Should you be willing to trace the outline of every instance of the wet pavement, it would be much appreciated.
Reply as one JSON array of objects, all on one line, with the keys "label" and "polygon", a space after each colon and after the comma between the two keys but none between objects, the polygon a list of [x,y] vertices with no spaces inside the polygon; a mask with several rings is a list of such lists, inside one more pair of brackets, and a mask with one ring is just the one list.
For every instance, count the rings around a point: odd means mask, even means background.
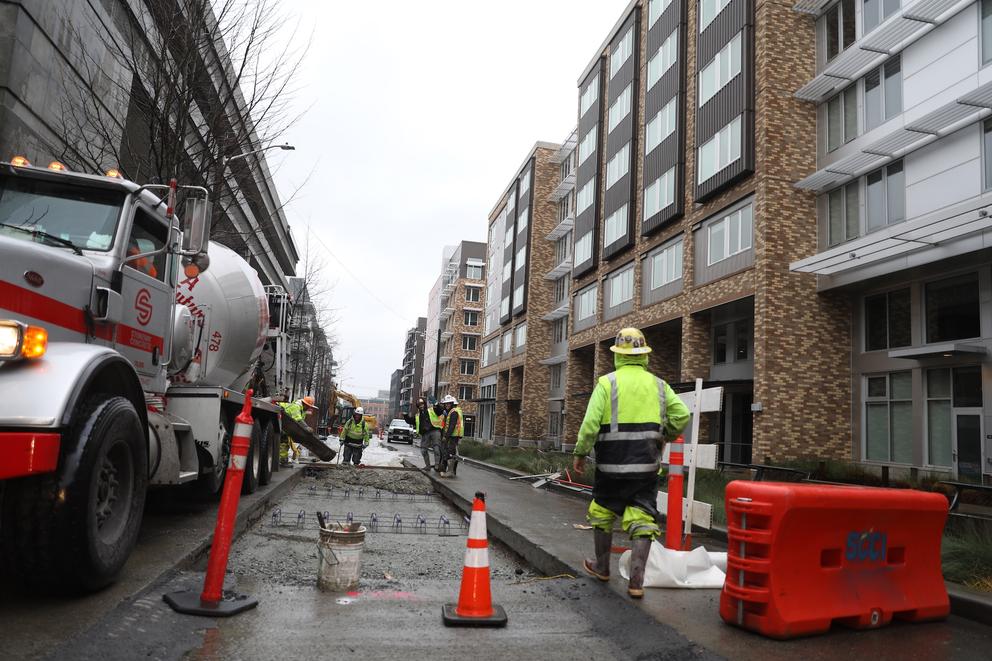
[{"label": "wet pavement", "polygon": [[[716,658],[669,628],[657,624],[633,605],[584,578],[561,577],[547,579],[505,546],[491,541],[490,554],[493,600],[506,608],[510,622],[506,629],[451,629],[441,625],[441,605],[457,600],[467,537],[462,515],[443,499],[430,495],[431,484],[418,472],[393,469],[310,469],[298,485],[233,545],[227,586],[260,599],[260,607],[230,619],[197,618],[173,613],[161,600],[161,593],[178,589],[199,589],[203,576],[195,570],[172,573],[137,598],[125,602],[84,633],[52,652],[51,659],[172,659],[387,658],[401,655],[406,659],[661,659]],[[367,533],[359,589],[346,594],[326,592],[315,585],[318,564],[316,511],[326,511],[333,520],[352,518],[370,524],[375,513],[378,529]]]}]

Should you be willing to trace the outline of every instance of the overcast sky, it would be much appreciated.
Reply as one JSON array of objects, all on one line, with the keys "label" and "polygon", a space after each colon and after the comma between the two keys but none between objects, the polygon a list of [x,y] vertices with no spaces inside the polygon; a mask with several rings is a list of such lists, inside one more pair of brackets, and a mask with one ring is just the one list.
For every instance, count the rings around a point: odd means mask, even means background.
[{"label": "overcast sky", "polygon": [[298,149],[294,152],[275,152],[271,160],[283,198],[309,180],[287,208],[287,215],[301,252],[311,231],[311,246],[326,264],[322,280],[333,289],[328,297],[338,319],[333,330],[338,340],[339,381],[343,390],[362,396],[389,388],[390,373],[401,365],[405,331],[427,312],[429,290],[439,274],[442,246],[464,240],[485,241],[488,213],[536,140],[561,142],[574,126],[577,108],[576,82],[629,0],[502,0],[498,2],[442,1],[287,0],[282,7],[298,21],[301,39],[313,30],[313,43],[297,80],[296,108],[308,111],[284,138]]}]

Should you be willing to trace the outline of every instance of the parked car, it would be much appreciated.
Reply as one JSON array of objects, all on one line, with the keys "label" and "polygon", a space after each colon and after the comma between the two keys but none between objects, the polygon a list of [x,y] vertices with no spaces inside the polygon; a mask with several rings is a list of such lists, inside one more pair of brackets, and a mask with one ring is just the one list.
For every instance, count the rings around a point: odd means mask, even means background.
[{"label": "parked car", "polygon": [[408,423],[401,419],[393,419],[390,423],[387,429],[387,442],[391,443],[400,441],[408,443],[412,445],[414,438],[414,430]]}]

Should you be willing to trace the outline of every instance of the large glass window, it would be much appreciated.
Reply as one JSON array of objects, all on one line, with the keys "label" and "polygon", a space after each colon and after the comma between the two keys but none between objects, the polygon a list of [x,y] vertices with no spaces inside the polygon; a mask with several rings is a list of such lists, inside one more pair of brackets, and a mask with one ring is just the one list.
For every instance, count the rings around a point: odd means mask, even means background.
[{"label": "large glass window", "polygon": [[523,323],[516,327],[514,331],[515,335],[515,345],[518,349],[522,348],[526,345],[527,337],[527,324]]},{"label": "large glass window", "polygon": [[583,185],[578,191],[576,195],[576,215],[581,214],[593,204],[595,193],[595,180],[590,180]]},{"label": "large glass window", "polygon": [[575,264],[581,264],[590,259],[592,255],[592,250],[593,232],[591,231],[576,240],[574,248]]},{"label": "large glass window", "polygon": [[500,309],[500,313],[503,318],[508,315],[510,311],[510,301],[509,297],[505,297],[501,299]]},{"label": "large glass window", "polygon": [[675,168],[673,167],[645,188],[644,195],[644,219],[650,218],[675,202]]},{"label": "large glass window", "polygon": [[714,264],[751,248],[752,242],[752,206],[748,204],[731,213],[708,227],[708,265]]},{"label": "large glass window", "polygon": [[576,294],[576,308],[575,315],[576,321],[583,321],[595,315],[596,309],[596,305],[597,287],[594,285]]},{"label": "large glass window", "polygon": [[740,115],[725,126],[715,135],[698,149],[698,182],[701,183],[707,180],[741,157],[742,119]]},{"label": "large glass window", "polygon": [[897,55],[882,66],[872,71],[864,77],[865,102],[865,122],[866,130],[870,130],[878,126],[902,112],[902,81],[900,56]]},{"label": "large glass window", "polygon": [[742,33],[737,33],[699,73],[699,107],[703,105],[736,76],[741,73],[742,47]]},{"label": "large glass window", "polygon": [[604,246],[608,246],[619,239],[626,235],[628,215],[627,216],[628,205],[624,204],[607,218],[604,227]]},{"label": "large glass window", "polygon": [[522,233],[526,228],[528,224],[529,220],[529,207],[524,207],[518,216],[517,223],[517,232]]},{"label": "large glass window", "polygon": [[864,302],[865,320],[865,350],[870,351],[909,346],[911,342],[911,299],[909,287],[899,290],[866,297]]},{"label": "large glass window", "polygon": [[925,284],[926,325],[927,342],[932,343],[981,337],[979,282],[977,273],[972,273]]},{"label": "large glass window", "polygon": [[653,26],[664,12],[671,4],[672,0],[650,0],[648,9],[649,19],[649,23],[648,21],[649,28]]},{"label": "large glass window", "polygon": [[702,33],[706,28],[727,5],[729,4],[730,0],[700,0],[699,9],[699,32]]},{"label": "large glass window", "polygon": [[512,340],[513,334],[512,330],[507,330],[502,336],[502,352],[505,353],[510,352],[512,348]]},{"label": "large glass window", "polygon": [[892,163],[885,167],[868,174],[865,179],[866,185],[866,230],[870,231],[905,220],[905,179],[903,169],[903,163],[901,160]]},{"label": "large glass window", "polygon": [[519,189],[518,195],[522,198],[529,189],[531,180],[531,171],[527,170],[520,178]]},{"label": "large glass window", "polygon": [[869,376],[865,379],[865,452],[867,460],[900,463],[912,463],[912,373],[908,371]]},{"label": "large glass window", "polygon": [[515,268],[518,270],[524,268],[526,264],[527,252],[527,246],[523,245],[517,252],[515,258]]},{"label": "large glass window", "polygon": [[858,133],[857,92],[856,86],[851,86],[829,100],[827,104],[827,145],[828,151],[832,151],[857,137]]},{"label": "large glass window", "polygon": [[479,322],[478,317],[478,312],[474,311],[464,310],[464,326],[477,326]]},{"label": "large glass window", "polygon": [[580,165],[595,151],[596,147],[597,125],[594,125],[586,135],[584,136],[579,144],[578,151],[578,161]]},{"label": "large glass window", "polygon": [[630,143],[628,142],[608,161],[606,169],[606,184],[608,190],[612,186],[629,172],[630,158]]},{"label": "large glass window", "polygon": [[678,27],[665,39],[658,51],[651,57],[648,63],[647,80],[647,89],[652,88],[660,79],[677,61],[678,49]]},{"label": "large glass window", "polygon": [[629,28],[621,39],[614,48],[611,54],[610,61],[610,75],[612,79],[623,65],[630,57],[633,51],[633,28]]},{"label": "large glass window", "polygon": [[462,335],[462,349],[468,351],[474,351],[477,349],[478,337],[471,335]]},{"label": "large glass window", "polygon": [[468,302],[480,302],[481,298],[481,289],[477,287],[465,287],[465,300]]},{"label": "large glass window", "polygon": [[[558,364],[550,366],[550,388],[553,390],[557,390],[561,389],[563,381],[562,374],[563,376],[563,365]],[[557,416],[552,415],[552,420],[554,420]]]},{"label": "large glass window", "polygon": [[609,296],[609,307],[615,307],[633,299],[634,279],[634,272],[632,266],[612,275],[608,278]]},{"label": "large glass window", "polygon": [[683,242],[680,238],[678,241],[662,248],[649,256],[651,263],[651,279],[650,286],[652,290],[671,283],[682,278],[683,256]]},{"label": "large glass window", "polygon": [[598,98],[599,82],[598,73],[583,91],[580,98],[580,115],[584,115],[588,110],[595,103]]},{"label": "large glass window", "polygon": [[632,97],[632,82],[623,90],[611,106],[608,113],[609,131],[614,130],[622,120],[630,114]]},{"label": "large glass window", "polygon": [[675,132],[677,117],[677,101],[679,97],[675,96],[652,118],[648,122],[645,128],[645,154],[648,154],[670,135]]},{"label": "large glass window", "polygon": [[966,367],[930,369],[926,371],[928,464],[936,466],[952,467],[952,442],[953,408],[981,408],[983,404],[981,370],[980,366],[964,366]]},{"label": "large glass window", "polygon": [[466,278],[479,280],[483,279],[483,265],[475,264],[468,264],[466,267]]},{"label": "large glass window", "polygon": [[899,9],[900,5],[900,0],[863,0],[862,16],[863,26],[863,34],[866,35],[873,30]]},{"label": "large glass window", "polygon": [[472,375],[476,374],[477,369],[477,360],[461,359],[460,362],[460,375]]},{"label": "large glass window", "polygon": [[825,55],[828,62],[841,52],[850,46],[856,39],[855,0],[842,0],[826,11],[824,16],[825,42]]},{"label": "large glass window", "polygon": [[555,344],[559,344],[563,342],[567,339],[567,317],[555,320],[553,324],[553,341]]},{"label": "large glass window", "polygon": [[750,360],[752,343],[751,336],[751,322],[747,319],[739,319],[734,321],[713,326],[712,334],[713,338],[713,363],[716,365]]},{"label": "large glass window", "polygon": [[522,284],[517,286],[514,290],[513,295],[513,307],[515,308],[524,304],[524,285]]},{"label": "large glass window", "polygon": [[859,218],[859,182],[855,181],[833,190],[827,195],[828,229],[828,241],[831,246],[850,240],[859,236],[860,231]]}]

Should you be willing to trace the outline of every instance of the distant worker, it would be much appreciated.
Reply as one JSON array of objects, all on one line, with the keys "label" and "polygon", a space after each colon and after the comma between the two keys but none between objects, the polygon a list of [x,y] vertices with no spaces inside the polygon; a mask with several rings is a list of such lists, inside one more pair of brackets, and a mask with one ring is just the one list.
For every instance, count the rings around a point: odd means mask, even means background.
[{"label": "distant worker", "polygon": [[457,451],[457,445],[464,435],[464,416],[457,400],[450,394],[441,399],[446,411],[440,447],[439,475],[447,478],[450,461],[450,476],[456,476],[458,462]]},{"label": "distant worker", "polygon": [[368,446],[371,433],[364,418],[364,411],[362,407],[357,407],[354,411],[352,417],[344,424],[340,438],[344,453],[343,460],[345,464],[351,463],[357,466],[361,464],[361,459],[364,448]]},{"label": "distant worker", "polygon": [[415,433],[419,434],[421,439],[421,451],[426,471],[430,470],[432,466],[430,451],[434,449],[438,467],[440,463],[440,453],[441,431],[443,423],[443,408],[440,403],[430,406],[424,396],[417,399],[417,411],[414,415],[408,413],[403,415],[404,420],[414,428]]},{"label": "distant worker", "polygon": [[[316,407],[314,403],[314,397],[308,395],[299,400],[292,402],[280,402],[279,405],[287,415],[288,415],[295,421],[306,426],[306,422],[307,412],[316,411]],[[301,451],[287,434],[283,434],[280,445],[280,463],[285,464],[289,462],[289,456],[291,451],[294,460],[298,459],[301,455]]]},{"label": "distant worker", "polygon": [[628,593],[633,598],[643,598],[644,572],[652,541],[660,535],[656,505],[659,485],[658,471],[664,442],[677,437],[689,422],[690,413],[684,403],[663,380],[654,376],[647,370],[649,347],[642,332],[635,328],[624,328],[618,334],[612,347],[616,371],[600,378],[591,396],[574,451],[574,469],[581,474],[585,468],[586,456],[595,448],[595,475],[592,501],[586,517],[594,529],[595,558],[585,560],[584,567],[587,572],[602,581],[609,581],[613,526],[617,517],[622,516],[622,528],[632,539]]}]

